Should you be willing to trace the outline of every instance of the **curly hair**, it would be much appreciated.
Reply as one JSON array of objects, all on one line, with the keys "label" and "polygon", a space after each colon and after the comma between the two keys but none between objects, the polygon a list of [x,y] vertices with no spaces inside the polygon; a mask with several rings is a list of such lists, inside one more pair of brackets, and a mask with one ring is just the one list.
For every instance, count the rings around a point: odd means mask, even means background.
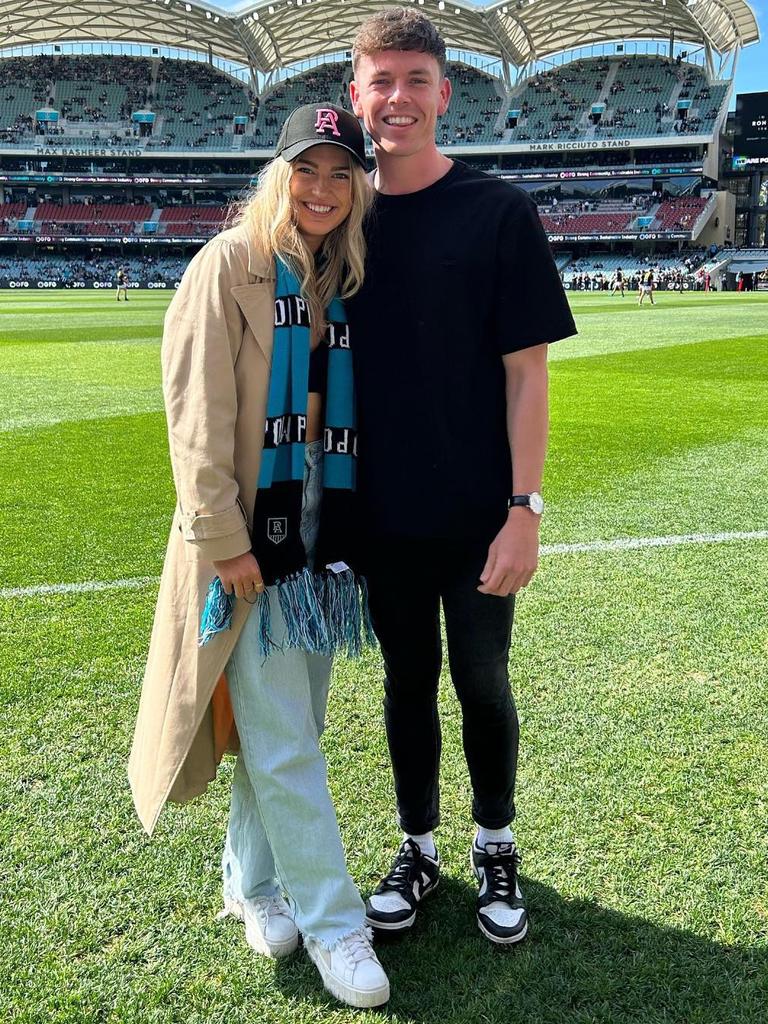
[{"label": "curly hair", "polygon": [[445,75],[446,55],[445,42],[435,25],[423,14],[417,10],[403,7],[393,7],[374,14],[363,21],[353,41],[352,56],[353,70],[356,71],[360,56],[371,56],[387,50],[410,51],[425,53],[437,59],[441,76]]}]

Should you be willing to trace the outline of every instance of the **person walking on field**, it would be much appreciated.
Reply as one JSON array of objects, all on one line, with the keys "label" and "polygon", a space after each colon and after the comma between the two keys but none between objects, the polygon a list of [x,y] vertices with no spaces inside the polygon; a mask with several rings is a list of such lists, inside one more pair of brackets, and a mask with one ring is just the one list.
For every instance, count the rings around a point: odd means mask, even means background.
[{"label": "person walking on field", "polygon": [[237,225],[210,241],[192,260],[166,314],[162,350],[163,385],[177,504],[164,566],[129,768],[135,806],[150,833],[166,800],[186,800],[204,791],[225,749],[239,750],[233,777],[230,816],[222,860],[224,912],[244,922],[246,939],[256,951],[271,957],[287,956],[298,947],[299,933],[329,992],[354,1007],[375,1007],[387,1002],[390,984],[372,948],[363,900],[348,873],[319,743],[323,729],[333,653],[359,654],[364,641],[365,585],[355,561],[355,406],[352,388],[352,335],[342,300],[361,287],[365,252],[362,224],[369,200],[363,131],[353,115],[327,102],[298,107],[285,120],[274,159],[263,171]]},{"label": "person walking on field", "polygon": [[441,739],[436,696],[441,665],[440,604],[444,610],[451,677],[462,707],[464,747],[473,791],[472,813],[478,829],[471,844],[472,865],[480,884],[476,924],[493,943],[519,942],[529,929],[525,902],[518,883],[519,852],[511,829],[518,750],[518,719],[509,684],[508,662],[515,597],[536,572],[543,501],[540,493],[547,434],[547,344],[575,333],[574,323],[535,204],[523,191],[439,153],[435,139],[436,122],[449,106],[452,86],[445,76],[445,44],[435,26],[418,10],[394,7],[363,21],[354,41],[350,98],[372,139],[376,158],[374,207],[367,226],[368,256],[364,285],[349,303],[350,322],[357,339],[354,366],[359,411],[361,520],[366,534],[363,548],[373,624],[382,648],[385,676],[384,712],[403,839],[391,868],[367,903],[367,919],[377,929],[394,933],[412,927],[420,901],[438,885],[440,864],[433,833],[440,820],[438,779]]},{"label": "person walking on field", "polygon": [[127,290],[127,273],[122,267],[118,269],[116,276],[117,283],[116,298],[118,302],[122,294],[126,302],[128,301]]},{"label": "person walking on field", "polygon": [[619,290],[623,298],[625,294],[624,287],[624,278],[622,268],[617,268],[614,277],[611,292],[611,294],[615,294]]},{"label": "person walking on field", "polygon": [[642,278],[639,288],[639,296],[638,305],[642,306],[645,296],[649,297],[651,305],[655,305],[653,296],[654,286],[654,275],[653,270],[649,269],[645,273]]}]

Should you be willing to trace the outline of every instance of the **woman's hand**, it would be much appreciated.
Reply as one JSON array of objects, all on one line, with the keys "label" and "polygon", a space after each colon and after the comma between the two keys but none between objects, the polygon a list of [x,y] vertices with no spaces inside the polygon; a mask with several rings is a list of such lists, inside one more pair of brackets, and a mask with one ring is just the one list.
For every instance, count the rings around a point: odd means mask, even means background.
[{"label": "woman's hand", "polygon": [[255,594],[264,591],[264,585],[259,566],[257,560],[251,552],[247,552],[233,558],[212,562],[227,594],[234,593],[239,598],[250,598]]}]

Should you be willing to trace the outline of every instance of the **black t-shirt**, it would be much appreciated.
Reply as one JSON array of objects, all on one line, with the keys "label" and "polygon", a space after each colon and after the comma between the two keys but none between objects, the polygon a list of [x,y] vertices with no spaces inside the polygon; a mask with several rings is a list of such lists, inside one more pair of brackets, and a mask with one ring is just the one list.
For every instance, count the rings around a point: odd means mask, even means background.
[{"label": "black t-shirt", "polygon": [[490,536],[503,524],[512,487],[506,416],[505,379],[502,355],[575,334],[575,325],[534,203],[522,190],[456,160],[446,175],[422,191],[396,196],[377,194],[367,228],[368,254],[364,287],[346,304],[355,345],[354,360],[358,407],[358,488],[365,525],[373,535],[452,538]]}]

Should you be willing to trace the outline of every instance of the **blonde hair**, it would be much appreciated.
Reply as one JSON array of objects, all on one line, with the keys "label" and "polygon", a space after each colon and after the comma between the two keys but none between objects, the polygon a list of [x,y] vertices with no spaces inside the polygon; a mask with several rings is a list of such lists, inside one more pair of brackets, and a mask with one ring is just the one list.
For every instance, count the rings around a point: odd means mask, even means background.
[{"label": "blonde hair", "polygon": [[300,281],[302,294],[309,307],[313,338],[324,332],[325,311],[336,293],[346,299],[358,291],[363,281],[366,250],[363,223],[372,195],[364,170],[350,157],[350,182],[352,206],[348,217],[324,238],[318,251],[324,258],[317,267],[315,256],[298,230],[296,214],[290,191],[290,182],[293,172],[292,164],[279,157],[271,161],[260,173],[258,183],[253,192],[247,195],[235,212],[234,223],[246,226],[266,256],[279,255],[293,269]]}]

